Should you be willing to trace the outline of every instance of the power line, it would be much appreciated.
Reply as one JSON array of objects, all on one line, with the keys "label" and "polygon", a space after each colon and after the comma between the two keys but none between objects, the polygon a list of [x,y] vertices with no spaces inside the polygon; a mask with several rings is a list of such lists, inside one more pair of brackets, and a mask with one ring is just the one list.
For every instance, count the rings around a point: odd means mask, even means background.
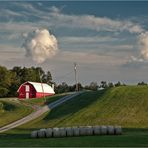
[{"label": "power line", "polygon": [[41,73],[40,75],[40,70],[37,72],[39,72],[39,76],[41,84],[43,95],[44,101],[46,104],[46,98],[45,97],[44,90],[42,82]]}]

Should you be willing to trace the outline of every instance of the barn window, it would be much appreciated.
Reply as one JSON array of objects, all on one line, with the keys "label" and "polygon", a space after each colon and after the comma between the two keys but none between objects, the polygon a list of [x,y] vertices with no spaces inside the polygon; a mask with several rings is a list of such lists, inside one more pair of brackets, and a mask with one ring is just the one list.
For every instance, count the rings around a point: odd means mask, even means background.
[{"label": "barn window", "polygon": [[26,85],[26,92],[29,91],[29,85]]}]

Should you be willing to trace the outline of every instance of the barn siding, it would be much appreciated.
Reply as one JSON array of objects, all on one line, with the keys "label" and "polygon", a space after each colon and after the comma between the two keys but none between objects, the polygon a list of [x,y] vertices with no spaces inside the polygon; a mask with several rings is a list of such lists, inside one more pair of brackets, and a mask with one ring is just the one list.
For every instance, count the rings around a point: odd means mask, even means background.
[{"label": "barn siding", "polygon": [[29,85],[29,98],[35,98],[36,96],[36,91],[32,85],[28,83],[25,83],[27,84],[22,85],[20,89],[19,90],[19,98],[22,99],[26,98],[26,90],[25,89],[26,85]]}]

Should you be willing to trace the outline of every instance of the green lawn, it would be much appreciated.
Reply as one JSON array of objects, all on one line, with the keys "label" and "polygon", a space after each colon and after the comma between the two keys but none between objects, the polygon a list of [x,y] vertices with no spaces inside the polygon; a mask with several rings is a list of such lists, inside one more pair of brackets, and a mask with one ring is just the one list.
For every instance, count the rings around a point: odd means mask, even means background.
[{"label": "green lawn", "polygon": [[58,138],[49,138],[35,139],[31,139],[28,134],[21,133],[21,132],[17,134],[14,134],[0,135],[0,146],[3,147],[32,147],[36,146],[41,147],[47,146],[56,147],[98,147],[104,147],[108,146],[115,147],[119,146],[122,147],[148,147],[148,129],[124,129],[124,133],[123,135],[113,136],[105,135],[107,136],[90,136],[78,137]]},{"label": "green lawn", "polygon": [[[1,135],[0,141],[1,139],[0,145],[5,146],[9,146],[7,140],[11,139],[12,143],[12,146],[137,146],[141,147],[144,146],[148,146],[148,86],[122,86],[118,87],[99,91],[88,91],[56,108],[51,111],[46,113],[37,119],[34,120],[15,129],[5,132],[6,136]],[[75,126],[77,125],[121,125],[124,129],[123,135],[119,136],[98,136],[62,138],[40,139],[29,139],[30,132],[36,129],[52,127],[58,127]],[[12,137],[15,136],[15,138]]]}]

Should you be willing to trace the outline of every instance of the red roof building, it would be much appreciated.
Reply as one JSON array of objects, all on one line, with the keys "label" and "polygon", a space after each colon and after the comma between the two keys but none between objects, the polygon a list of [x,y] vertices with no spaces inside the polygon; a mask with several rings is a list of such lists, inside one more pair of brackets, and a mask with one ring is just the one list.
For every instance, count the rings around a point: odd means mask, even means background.
[{"label": "red roof building", "polygon": [[19,99],[25,99],[36,98],[40,98],[46,96],[50,96],[55,94],[54,89],[55,88],[53,88],[47,84],[46,83],[42,83],[34,82],[26,81],[28,82],[23,83],[19,88],[17,91],[19,95],[18,94]]}]

